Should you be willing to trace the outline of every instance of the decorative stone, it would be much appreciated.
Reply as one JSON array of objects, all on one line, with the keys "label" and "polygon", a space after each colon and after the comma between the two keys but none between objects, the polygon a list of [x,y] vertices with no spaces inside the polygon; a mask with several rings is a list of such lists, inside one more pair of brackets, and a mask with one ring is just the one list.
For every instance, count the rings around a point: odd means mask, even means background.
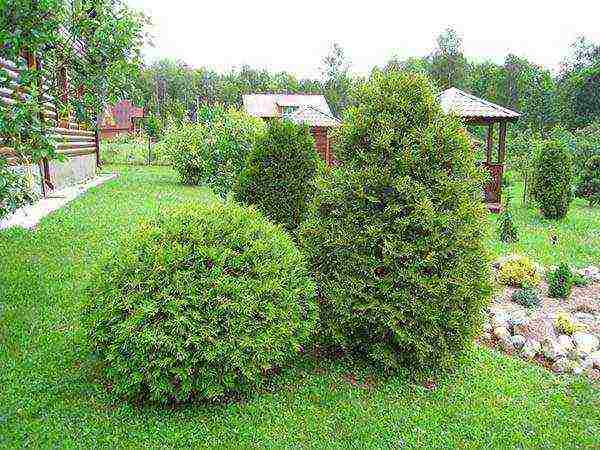
[{"label": "decorative stone", "polygon": [[510,337],[509,338],[505,338],[499,339],[499,343],[504,352],[508,353],[512,353],[515,349]]},{"label": "decorative stone", "polygon": [[528,324],[516,325],[514,327],[514,334],[520,334],[527,338],[535,339],[539,342],[556,337],[556,333],[553,326],[552,321],[543,317],[536,317],[529,320]]},{"label": "decorative stone", "polygon": [[540,350],[540,344],[538,340],[532,339],[527,339],[522,348],[521,352],[521,356],[527,359],[533,359]]},{"label": "decorative stone", "polygon": [[577,272],[584,276],[592,281],[600,281],[600,268],[592,265],[578,270]]},{"label": "decorative stone", "polygon": [[520,349],[522,348],[525,343],[526,340],[524,336],[520,335],[516,334],[518,335],[514,335],[511,337],[511,341],[515,348]]},{"label": "decorative stone", "polygon": [[590,370],[594,368],[594,363],[590,356],[586,357],[581,364],[581,367],[585,370]]},{"label": "decorative stone", "polygon": [[493,332],[496,337],[500,340],[510,340],[510,333],[506,327],[499,326],[501,327],[495,327]]},{"label": "decorative stone", "polygon": [[572,370],[573,364],[570,360],[564,357],[558,359],[553,363],[552,368],[553,371],[560,374],[568,372]]},{"label": "decorative stone", "polygon": [[583,372],[583,368],[580,366],[576,365],[572,367],[572,373],[575,375],[581,375]]},{"label": "decorative stone", "polygon": [[529,322],[529,318],[527,313],[525,310],[519,309],[514,309],[510,314],[508,318],[509,325],[513,326],[518,325],[525,325]]},{"label": "decorative stone", "polygon": [[571,337],[563,334],[558,336],[557,341],[559,345],[562,349],[564,352],[568,354],[570,352],[574,349],[574,344]]},{"label": "decorative stone", "polygon": [[598,351],[596,351],[590,354],[588,357],[592,363],[593,367],[596,368],[600,369],[600,350]]},{"label": "decorative stone", "polygon": [[559,344],[558,340],[552,339],[548,339],[541,343],[541,350],[545,357],[553,361],[567,356],[567,352],[565,352]]},{"label": "decorative stone", "polygon": [[494,329],[499,328],[503,328],[501,327],[508,328],[509,326],[509,317],[507,314],[500,312],[494,314],[491,320],[491,324]]},{"label": "decorative stone", "polygon": [[587,325],[592,325],[595,323],[596,319],[593,314],[584,312],[575,312],[573,316],[576,321]]},{"label": "decorative stone", "polygon": [[481,337],[482,339],[487,341],[491,340],[492,336],[491,333],[487,332],[484,332]]},{"label": "decorative stone", "polygon": [[592,334],[581,332],[575,332],[573,335],[573,340],[575,344],[576,349],[579,354],[591,354],[600,347],[600,339]]},{"label": "decorative stone", "polygon": [[592,381],[597,382],[595,381],[600,381],[600,369],[593,369],[586,372],[589,380]]}]

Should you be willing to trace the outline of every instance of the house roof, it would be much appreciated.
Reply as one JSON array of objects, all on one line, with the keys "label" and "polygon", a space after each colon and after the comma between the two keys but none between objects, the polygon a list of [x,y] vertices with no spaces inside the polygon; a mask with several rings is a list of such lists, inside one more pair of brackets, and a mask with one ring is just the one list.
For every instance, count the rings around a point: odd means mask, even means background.
[{"label": "house roof", "polygon": [[291,94],[249,94],[243,96],[243,103],[245,111],[252,116],[261,117],[280,117],[277,106],[310,106],[328,116],[334,117],[325,98],[323,95]]},{"label": "house roof", "polygon": [[449,88],[441,93],[438,98],[443,111],[447,114],[452,113],[466,119],[497,121],[513,121],[520,117],[520,114],[507,108],[501,106],[477,97],[456,88]]},{"label": "house roof", "polygon": [[300,108],[288,117],[293,123],[304,124],[311,126],[324,127],[336,127],[340,125],[340,121],[334,117],[324,113],[315,107],[308,105],[310,106],[301,106]]},{"label": "house roof", "polygon": [[144,109],[140,107],[136,107],[130,100],[122,100],[113,105],[108,105],[103,116],[101,128],[114,128],[125,129],[130,127],[133,118],[145,118]]}]

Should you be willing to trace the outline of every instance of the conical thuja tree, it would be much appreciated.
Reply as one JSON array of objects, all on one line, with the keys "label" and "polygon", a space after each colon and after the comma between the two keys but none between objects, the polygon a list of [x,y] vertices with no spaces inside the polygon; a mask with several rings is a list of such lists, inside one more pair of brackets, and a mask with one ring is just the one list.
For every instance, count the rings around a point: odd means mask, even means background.
[{"label": "conical thuja tree", "polygon": [[483,173],[476,167],[466,134],[458,120],[442,113],[431,84],[423,77],[395,72],[377,73],[354,93],[354,106],[349,109],[339,132],[336,156],[343,163],[318,182],[319,190],[312,205],[312,214],[300,229],[300,241],[311,261],[320,292],[321,340],[323,344],[338,346],[385,369],[407,366],[422,369],[449,366],[473,339],[483,320],[483,310],[490,296],[489,263],[484,246],[486,212],[481,201],[481,191],[484,181]]}]

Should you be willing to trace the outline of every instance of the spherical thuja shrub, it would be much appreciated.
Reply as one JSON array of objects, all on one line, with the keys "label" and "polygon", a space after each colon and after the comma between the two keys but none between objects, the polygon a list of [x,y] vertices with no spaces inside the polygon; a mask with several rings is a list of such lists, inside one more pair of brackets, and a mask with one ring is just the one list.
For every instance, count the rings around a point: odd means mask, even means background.
[{"label": "spherical thuja shrub", "polygon": [[319,156],[316,152],[313,139],[307,127],[294,124],[288,121],[271,121],[266,131],[257,141],[241,174],[235,189],[236,199],[254,205],[270,219],[281,224],[289,231],[295,231],[305,215],[308,203],[314,191],[314,180],[320,164]]},{"label": "spherical thuja shrub", "polygon": [[576,195],[581,198],[588,199],[590,206],[600,206],[600,154],[589,158],[577,184]]},{"label": "spherical thuja shrub", "polygon": [[320,179],[309,217],[299,230],[299,241],[311,262],[319,293],[321,344],[339,347],[385,371],[407,366],[418,370],[451,366],[482,326],[484,308],[491,294],[489,262],[485,248],[486,212],[480,199],[485,177],[476,166],[467,136],[459,121],[442,113],[430,82],[424,77],[392,71],[385,74],[377,73],[354,93],[354,99],[339,131],[336,153],[341,165]]},{"label": "spherical thuja shrub", "polygon": [[540,209],[543,216],[550,219],[559,219],[566,216],[572,197],[572,166],[571,157],[567,146],[558,139],[543,141],[534,159],[532,194]]},{"label": "spherical thuja shrub", "polygon": [[254,209],[231,203],[210,205],[188,205],[160,217],[143,226],[114,253],[107,257],[96,272],[90,292],[91,302],[86,311],[89,342],[98,356],[103,372],[116,395],[133,400],[148,400],[158,402],[181,402],[197,399],[215,400],[229,395],[250,393],[264,382],[268,373],[292,359],[309,340],[316,321],[315,287],[309,276],[304,258],[284,231],[272,224]]}]

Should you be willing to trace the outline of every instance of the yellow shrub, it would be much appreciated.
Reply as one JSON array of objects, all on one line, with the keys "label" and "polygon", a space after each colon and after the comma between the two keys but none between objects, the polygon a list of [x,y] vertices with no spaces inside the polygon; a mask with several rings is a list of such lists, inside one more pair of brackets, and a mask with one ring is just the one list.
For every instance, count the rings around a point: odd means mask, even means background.
[{"label": "yellow shrub", "polygon": [[539,270],[533,262],[528,257],[515,255],[509,257],[501,263],[498,276],[501,283],[506,285],[519,287],[530,286],[537,286],[541,281],[541,275]]},{"label": "yellow shrub", "polygon": [[574,323],[570,316],[564,313],[562,313],[557,315],[555,319],[554,325],[557,331],[561,334],[571,335],[576,332],[581,330],[581,328],[578,324]]}]

